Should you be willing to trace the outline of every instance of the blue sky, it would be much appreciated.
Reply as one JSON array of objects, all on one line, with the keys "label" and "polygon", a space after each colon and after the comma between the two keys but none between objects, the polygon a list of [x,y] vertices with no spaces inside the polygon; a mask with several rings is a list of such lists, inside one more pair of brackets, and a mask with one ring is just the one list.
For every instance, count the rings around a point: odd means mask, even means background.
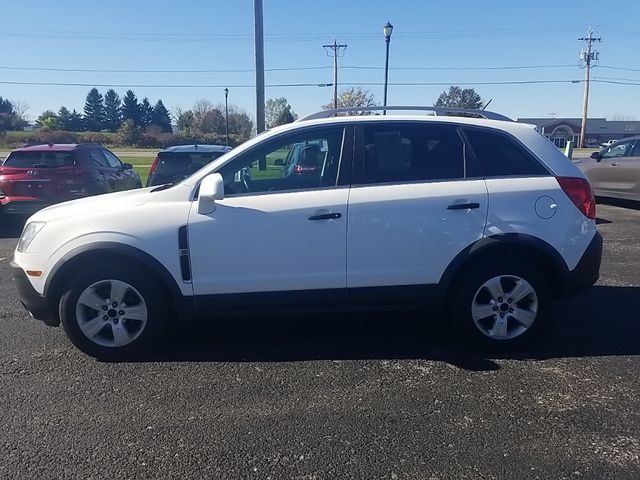
[{"label": "blue sky", "polygon": [[[381,103],[384,77],[384,43],[382,27],[388,19],[395,26],[390,47],[389,104],[431,105],[446,85],[468,83],[486,100],[493,99],[490,109],[515,117],[548,116],[581,116],[583,85],[565,82],[584,78],[584,71],[578,67],[579,40],[590,24],[604,41],[596,46],[600,53],[600,67],[592,69],[593,79],[637,84],[592,83],[589,115],[640,120],[640,1],[619,1],[607,5],[600,1],[450,1],[388,0],[352,1],[264,0],[265,60],[267,85],[304,83],[317,84],[332,82],[332,61],[321,46],[334,38],[349,45],[340,61],[338,84],[369,83],[365,85]],[[190,108],[199,98],[222,104],[224,86],[230,88],[229,101],[255,116],[253,25],[253,0],[129,1],[24,0],[4,3],[0,9],[4,20],[0,35],[0,96],[28,104],[31,120],[47,109],[57,110],[61,105],[81,110],[89,87],[8,84],[3,82],[23,82],[140,85],[132,87],[139,98],[162,99],[169,109]],[[298,114],[312,113],[331,100],[332,87],[271,87],[267,87],[266,98],[285,96]],[[490,85],[482,83],[550,80],[565,83]],[[209,72],[142,72],[138,70],[205,70]],[[445,85],[401,86],[393,83],[441,83]],[[111,72],[36,70],[31,69],[107,70]],[[492,68],[504,66],[533,67],[516,69]],[[122,95],[128,86],[113,87]],[[104,93],[108,86],[98,87]]]}]

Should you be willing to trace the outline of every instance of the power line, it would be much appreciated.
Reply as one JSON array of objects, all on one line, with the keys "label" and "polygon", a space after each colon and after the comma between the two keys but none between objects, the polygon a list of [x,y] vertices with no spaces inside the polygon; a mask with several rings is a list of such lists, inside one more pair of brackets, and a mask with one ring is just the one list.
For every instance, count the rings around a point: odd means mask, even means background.
[{"label": "power line", "polygon": [[614,66],[598,65],[598,68],[627,71],[640,72],[640,69],[634,68],[618,67]]},{"label": "power line", "polygon": [[[230,84],[226,83],[216,84],[144,84],[122,83],[83,83],[61,82],[28,82],[0,80],[0,84],[11,85],[40,86],[100,87],[123,88],[249,88],[255,88],[255,84]],[[448,86],[452,85],[465,86],[518,85],[553,84],[577,84],[584,83],[584,79],[551,79],[547,80],[524,80],[502,81],[480,81],[462,82],[458,81],[440,82],[394,82],[388,84],[391,86],[404,87],[427,86]],[[294,87],[332,87],[333,83],[318,83],[309,82],[305,83],[273,83],[264,85],[271,88]],[[594,77],[590,82],[608,84],[640,86],[640,81],[626,81],[610,79],[606,77]],[[344,81],[342,85],[353,86],[383,86],[384,82],[352,82]]]},{"label": "power line", "polygon": [[[63,39],[72,39],[113,40],[159,42],[165,41],[176,42],[239,42],[249,42],[253,36],[249,33],[221,34],[185,32],[125,32],[58,31],[46,30],[38,31],[30,30],[2,29],[0,36]],[[572,25],[564,26],[547,26],[512,29],[496,29],[421,31],[398,32],[396,37],[407,40],[465,38],[482,36],[487,37],[496,37],[519,36],[525,33],[532,35],[546,35],[555,33],[568,32],[573,30],[578,26]],[[294,33],[289,32],[264,34],[267,41],[310,42],[326,38],[326,33]],[[344,32],[337,35],[354,40],[368,40],[377,38],[378,34],[371,32]]]},{"label": "power line", "polygon": [[[85,73],[253,73],[254,69],[244,68],[246,69],[130,69],[78,68],[44,67],[4,66],[0,66],[0,70],[65,72],[74,73],[80,72]],[[561,64],[559,65],[520,65],[498,66],[452,67],[390,67],[390,70],[426,71],[431,70],[437,71],[458,70],[462,71],[467,70],[509,70],[528,69],[561,68],[575,67],[575,64]],[[295,67],[280,67],[266,68],[264,72],[295,71],[307,71],[331,69],[331,66],[323,65],[321,66]],[[340,67],[343,69],[354,70],[383,70],[385,67],[375,66],[368,66],[349,65]],[[604,68],[613,68],[623,70],[636,71],[633,69],[626,69],[619,67],[601,67]],[[344,45],[338,45],[339,48]]]},{"label": "power line", "polygon": [[[127,88],[221,88],[225,87],[242,88],[255,88],[255,84],[230,84],[226,83],[218,84],[185,84],[181,85],[173,84],[143,84],[121,83],[90,83],[68,82],[25,82],[0,80],[0,84],[15,85],[46,86],[98,87]],[[583,83],[583,80],[577,79],[566,79],[564,80],[525,80],[503,81],[486,81],[464,82],[455,81],[447,82],[394,82],[388,84],[394,86],[443,86],[458,85],[462,86],[479,85],[515,85],[538,84],[568,83],[573,84]],[[329,87],[334,85],[331,83],[274,83],[265,85],[269,87]],[[343,82],[344,85],[357,86],[382,86],[383,82]],[[601,83],[619,83],[611,81],[612,82],[602,80]]]},{"label": "power line", "polygon": [[[169,84],[150,84],[110,83],[87,83],[65,82],[25,82],[0,80],[0,84],[17,85],[46,86],[61,86],[84,87],[101,87],[124,88],[221,88],[225,87],[242,88],[255,88],[255,84],[230,84],[226,83],[216,84],[189,84],[185,85]],[[331,86],[331,83],[293,83],[287,84],[284,83],[280,84],[268,84],[267,87],[324,87]]]}]

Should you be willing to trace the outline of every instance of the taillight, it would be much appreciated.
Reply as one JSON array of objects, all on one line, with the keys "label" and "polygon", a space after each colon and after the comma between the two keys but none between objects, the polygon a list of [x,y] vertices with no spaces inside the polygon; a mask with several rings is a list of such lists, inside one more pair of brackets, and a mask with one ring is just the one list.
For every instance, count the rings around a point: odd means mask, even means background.
[{"label": "taillight", "polygon": [[588,219],[596,219],[596,205],[595,198],[588,180],[582,178],[572,177],[556,177],[557,181],[564,192],[576,206]]},{"label": "taillight", "polygon": [[157,155],[152,163],[151,167],[150,168],[149,175],[151,175],[155,170],[156,169],[159,158],[159,155]]}]

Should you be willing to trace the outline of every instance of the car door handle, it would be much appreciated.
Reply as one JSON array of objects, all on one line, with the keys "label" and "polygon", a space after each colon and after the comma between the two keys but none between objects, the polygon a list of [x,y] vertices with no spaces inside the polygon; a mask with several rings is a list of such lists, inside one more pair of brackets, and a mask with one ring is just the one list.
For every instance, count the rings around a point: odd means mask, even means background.
[{"label": "car door handle", "polygon": [[459,210],[472,209],[476,209],[480,207],[479,203],[472,202],[470,203],[461,203],[448,205],[446,208],[449,210]]},{"label": "car door handle", "polygon": [[322,220],[337,219],[342,217],[341,213],[326,213],[324,214],[313,215],[307,218],[310,220]]},{"label": "car door handle", "polygon": [[614,162],[616,161],[610,163],[611,166],[615,166],[619,165],[619,162]]}]

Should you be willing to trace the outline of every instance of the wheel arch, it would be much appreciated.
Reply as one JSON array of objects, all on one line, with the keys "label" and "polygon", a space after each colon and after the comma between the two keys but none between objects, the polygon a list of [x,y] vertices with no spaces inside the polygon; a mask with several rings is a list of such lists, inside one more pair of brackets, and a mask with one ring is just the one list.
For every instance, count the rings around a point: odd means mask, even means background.
[{"label": "wheel arch", "polygon": [[162,263],[151,255],[135,247],[117,242],[96,242],[77,247],[66,253],[53,267],[45,282],[43,294],[55,308],[54,309],[57,313],[57,303],[64,292],[64,286],[73,273],[76,266],[82,263],[94,260],[109,260],[113,261],[122,260],[126,261],[129,265],[133,264],[139,266],[155,276],[161,283],[166,292],[175,304],[181,306],[184,310],[185,299],[175,279]]},{"label": "wheel arch", "polygon": [[443,274],[438,285],[438,295],[441,300],[445,300],[451,286],[455,284],[456,277],[462,274],[468,269],[481,262],[487,261],[495,257],[520,258],[538,268],[550,284],[554,298],[560,298],[565,289],[566,278],[569,274],[569,269],[559,252],[545,241],[527,234],[508,233],[486,237],[472,244],[459,253],[449,265]]}]

